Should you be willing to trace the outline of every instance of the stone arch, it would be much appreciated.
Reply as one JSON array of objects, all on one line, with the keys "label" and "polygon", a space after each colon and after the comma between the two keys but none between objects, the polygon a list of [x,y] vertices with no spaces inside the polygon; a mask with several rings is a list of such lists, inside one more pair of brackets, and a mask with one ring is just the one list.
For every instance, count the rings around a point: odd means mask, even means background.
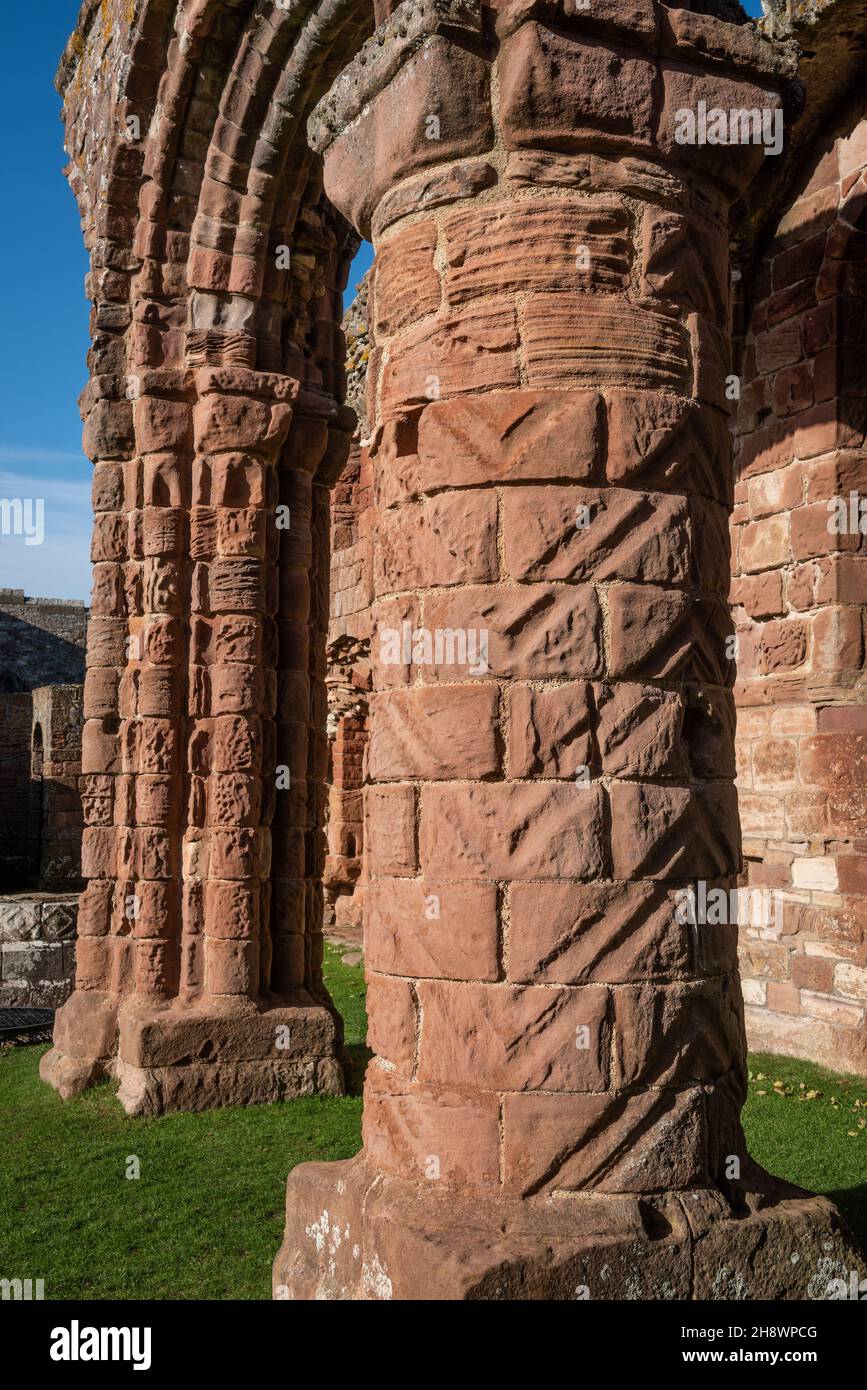
[{"label": "stone arch", "polygon": [[[634,10],[547,1],[423,0],[398,7],[217,0],[105,0],[80,38],[78,63],[109,63],[81,100],[104,93],[109,106],[82,137],[81,199],[103,231],[93,242],[99,345],[84,402],[87,442],[96,463],[95,585],[85,706],[85,870],[75,995],[63,1011],[43,1073],[67,1094],[112,1068],[132,1112],[340,1089],[339,1038],[319,974],[326,489],[346,455],[352,422],[342,408],[335,294],[356,233],[377,242],[371,401],[381,494],[379,622],[398,638],[396,667],[427,666],[417,680],[379,671],[368,806],[379,888],[364,1151],[347,1166],[303,1165],[290,1179],[286,1241],[274,1269],[279,1297],[457,1297],[704,1296],[732,1266],[760,1278],[763,1296],[797,1296],[834,1256],[854,1260],[832,1211],[817,1201],[793,1201],[748,1159],[739,1123],[745,1060],[732,928],[703,936],[673,910],[694,877],[730,883],[740,862],[733,788],[726,536],[732,462],[723,395],[728,347],[727,206],[764,157],[748,145],[713,155],[675,135],[680,112],[711,104],[781,111],[790,98],[794,55],[718,18],[644,1]],[[124,187],[116,118],[138,99],[151,114],[143,160]],[[284,299],[269,262],[281,237],[299,274]],[[577,498],[604,520],[586,549],[574,519]],[[296,529],[277,539],[269,521],[285,505]],[[327,312],[308,311],[319,275]],[[294,774],[277,796],[268,768]]]},{"label": "stone arch", "polygon": [[[95,462],[94,584],[84,734],[85,873],[76,993],[61,1017],[46,1073],[68,1094],[109,1069],[120,1075],[122,1101],[135,1111],[341,1088],[339,1022],[321,980],[321,828],[324,797],[324,633],[327,620],[328,490],[345,460],[355,416],[345,406],[340,297],[358,238],[322,195],[321,163],[306,143],[308,111],[373,25],[367,6],[332,0],[316,4],[119,2],[85,5],[60,71],[75,189],[92,258],[90,288],[95,304],[90,383],[82,398],[86,449]],[[188,1009],[197,1011],[197,1028],[224,1030],[209,1063],[189,1065]],[[290,1017],[302,1040],[274,1065],[273,1031]],[[150,1042],[140,1009],[158,1015],[161,1043]],[[116,1058],[126,1019],[136,1013],[135,1040]],[[267,521],[277,510],[284,524],[276,534]],[[248,1018],[243,1042],[232,1019]],[[285,785],[269,787],[272,765]]]},{"label": "stone arch", "polygon": [[736,426],[738,478],[734,533],[734,599],[740,638],[739,753],[742,822],[749,883],[779,899],[774,931],[746,922],[741,934],[741,965],[751,1045],[865,1072],[867,1049],[859,958],[867,922],[863,857],[858,838],[865,776],[863,757],[867,556],[864,536],[832,529],[832,507],[867,492],[867,410],[863,364],[867,299],[867,211],[863,98],[858,87],[828,113],[820,134],[800,153],[798,182],[775,202],[775,216],[755,255],[752,293],[747,303],[743,364],[745,388]]}]

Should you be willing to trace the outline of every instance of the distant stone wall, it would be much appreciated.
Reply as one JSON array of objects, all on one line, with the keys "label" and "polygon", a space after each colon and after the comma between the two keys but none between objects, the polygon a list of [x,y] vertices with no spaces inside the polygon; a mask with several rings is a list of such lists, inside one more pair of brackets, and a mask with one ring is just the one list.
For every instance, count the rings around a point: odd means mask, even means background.
[{"label": "distant stone wall", "polygon": [[361,443],[368,435],[365,399],[369,348],[368,311],[368,277],[364,278],[343,323],[347,341],[348,402],[358,415],[358,426],[350,457],[332,493],[331,532],[331,584],[327,660],[329,758],[328,849],[324,878],[329,925],[360,932],[364,881],[362,791],[364,778],[364,757],[368,735],[368,696],[371,683],[370,650],[372,587],[372,482],[369,455]]},{"label": "distant stone wall", "polygon": [[32,695],[26,690],[0,694],[0,891],[28,882],[37,871],[39,858],[39,787],[33,782],[31,765]]},{"label": "distant stone wall", "polygon": [[748,1036],[753,1047],[809,1058],[842,1070],[867,1074],[867,660],[867,525],[852,524],[851,503],[867,496],[867,370],[867,106],[862,95],[802,158],[799,180],[781,211],[754,282],[743,352],[744,389],[736,426],[738,477],[733,518],[733,607],[738,629],[737,741],[740,814],[751,905],[742,924],[740,950]]},{"label": "distant stone wall", "polygon": [[40,894],[23,894],[0,898],[0,1007],[59,1007],[71,993],[74,974],[75,939],[78,905],[77,897]]},{"label": "distant stone wall", "polygon": [[85,649],[88,615],[87,607],[79,601],[26,597],[22,590],[0,589],[0,670],[7,679],[11,676],[29,689],[56,683],[81,683],[84,678]]},{"label": "distant stone wall", "polygon": [[33,692],[33,728],[34,762],[41,752],[39,883],[43,889],[50,890],[79,886],[81,879],[81,845],[83,822],[80,790],[83,686],[75,684],[46,686]]}]

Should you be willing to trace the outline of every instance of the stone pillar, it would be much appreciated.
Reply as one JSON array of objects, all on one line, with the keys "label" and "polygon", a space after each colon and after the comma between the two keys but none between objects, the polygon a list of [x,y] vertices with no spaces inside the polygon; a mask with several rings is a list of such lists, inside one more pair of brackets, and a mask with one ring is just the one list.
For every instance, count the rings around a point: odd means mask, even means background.
[{"label": "stone pillar", "polygon": [[373,693],[366,793],[366,932],[370,1025],[362,1153],[348,1163],[301,1165],[288,1180],[286,1237],[274,1269],[278,1298],[822,1298],[830,1266],[858,1264],[830,1203],[783,1188],[748,1159],[738,1116],[745,1096],[745,1051],[734,923],[702,920],[708,893],[734,886],[741,862],[733,761],[733,649],[727,597],[732,468],[726,397],[729,319],[727,207],[765,157],[755,144],[709,149],[675,135],[712,108],[781,111],[793,60],[743,28],[652,3],[575,5],[539,2],[500,6],[497,18],[467,3],[399,7],[321,104],[309,130],[324,159],[328,195],[375,245],[370,392],[376,520]]}]

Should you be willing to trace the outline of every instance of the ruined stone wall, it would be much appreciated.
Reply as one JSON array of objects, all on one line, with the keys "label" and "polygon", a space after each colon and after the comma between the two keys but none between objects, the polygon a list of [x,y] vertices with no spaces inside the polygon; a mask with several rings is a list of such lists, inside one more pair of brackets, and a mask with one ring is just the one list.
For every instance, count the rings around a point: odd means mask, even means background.
[{"label": "ruined stone wall", "polygon": [[31,743],[33,708],[32,694],[28,691],[0,692],[0,893],[29,882],[36,871],[39,855],[39,790],[32,780],[31,759]]},{"label": "ruined stone wall", "polygon": [[31,689],[48,683],[83,682],[88,611],[80,601],[25,597],[23,590],[0,590],[0,671],[7,679],[10,673],[23,687]]},{"label": "ruined stone wall", "polygon": [[[744,387],[736,422],[738,479],[733,523],[734,609],[738,625],[738,787],[749,886],[765,894],[751,903],[754,920],[741,926],[741,969],[751,1045],[818,1060],[837,1068],[867,1073],[867,935],[867,725],[864,626],[867,597],[867,535],[850,523],[851,499],[867,495],[867,370],[867,123],[862,96],[812,148],[797,183],[781,212],[751,284],[742,367]],[[846,507],[842,529],[834,520],[841,503]]]},{"label": "ruined stone wall", "polygon": [[0,1008],[44,1007],[56,1008],[65,1002],[72,990],[75,967],[75,937],[78,905],[76,896],[34,893],[0,897]]},{"label": "ruined stone wall", "polygon": [[363,766],[368,733],[368,697],[371,684],[370,656],[371,606],[373,595],[373,526],[371,464],[366,446],[368,429],[365,404],[367,370],[370,348],[368,322],[368,277],[364,277],[343,325],[347,340],[348,402],[358,415],[358,425],[347,465],[332,492],[331,521],[330,615],[327,654],[329,759],[328,848],[324,877],[328,922],[342,932],[360,933],[363,898]]},{"label": "ruined stone wall", "polygon": [[81,887],[81,843],[83,820],[80,790],[83,686],[70,684],[44,687],[33,691],[33,770],[40,807],[38,880],[41,888],[51,890]]}]

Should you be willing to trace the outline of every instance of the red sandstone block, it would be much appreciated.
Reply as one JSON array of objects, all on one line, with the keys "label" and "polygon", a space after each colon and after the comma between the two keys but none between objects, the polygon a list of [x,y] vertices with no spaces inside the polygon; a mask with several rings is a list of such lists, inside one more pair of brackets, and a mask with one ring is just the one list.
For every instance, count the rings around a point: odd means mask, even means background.
[{"label": "red sandstone block", "polygon": [[732,582],[731,600],[734,605],[742,605],[749,617],[756,619],[780,616],[784,610],[783,589],[783,574],[779,571],[769,571],[761,574],[739,576]]},{"label": "red sandstone block", "polygon": [[591,985],[573,989],[427,981],[419,982],[417,989],[422,1018],[418,1068],[419,1081],[489,1091],[494,1090],[597,1091],[607,1089],[611,1040],[609,990]]},{"label": "red sandstone block", "polygon": [[464,1094],[449,1089],[412,1085],[398,1073],[386,1071],[374,1062],[366,1072],[363,1118],[363,1138],[366,1151],[378,1168],[421,1182],[426,1180],[449,1188],[470,1186],[489,1189],[499,1182],[499,1102],[495,1095]]},{"label": "red sandstone block", "polygon": [[407,504],[398,510],[382,514],[377,527],[374,566],[377,593],[407,589],[496,580],[498,571],[497,542],[497,499],[493,491],[443,493],[424,502]]},{"label": "red sandstone block", "polygon": [[589,768],[593,755],[591,724],[590,687],[582,682],[570,682],[541,690],[525,685],[513,685],[509,697],[509,771],[511,777],[574,777],[579,770]]},{"label": "red sandstone block", "polygon": [[396,975],[467,980],[496,980],[498,975],[497,893],[493,885],[468,883],[444,883],[428,878],[422,880],[374,879],[365,892],[365,952],[368,968]]},{"label": "red sandstone block", "polygon": [[770,331],[758,335],[756,342],[757,363],[760,371],[771,372],[800,360],[802,353],[801,320],[795,319],[786,321]]},{"label": "red sandstone block", "polygon": [[792,985],[798,989],[803,988],[820,993],[829,994],[833,992],[834,978],[834,961],[818,957],[802,955],[793,955],[791,962],[791,975]]},{"label": "red sandstone block", "polygon": [[817,569],[815,600],[817,604],[832,602],[867,605],[867,559],[851,555],[835,555],[819,562]]},{"label": "red sandstone block", "polygon": [[259,979],[259,942],[226,940],[209,937],[205,945],[205,987],[207,994],[248,995],[257,993]]},{"label": "red sandstone block", "polygon": [[417,1023],[415,1002],[410,981],[368,973],[368,1021],[367,1044],[376,1055],[391,1063],[407,1075],[412,1072],[415,1052]]},{"label": "red sandstone block", "polygon": [[859,790],[867,787],[867,733],[834,732],[821,733],[800,742],[800,771],[802,781],[809,786],[815,786],[832,793],[838,793],[846,789]]},{"label": "red sandstone block", "polygon": [[258,720],[242,715],[227,715],[215,719],[211,725],[212,737],[210,756],[214,770],[229,772],[255,771],[261,766],[261,735]]},{"label": "red sandstone block", "polygon": [[420,858],[424,876],[496,879],[568,878],[588,879],[603,872],[604,846],[601,788],[579,782],[574,785],[537,785],[517,784],[425,786],[421,791]]},{"label": "red sandstone block", "polygon": [[834,516],[825,501],[797,508],[791,515],[792,552],[795,559],[801,561],[840,550],[858,550],[860,535],[837,532],[834,528]]},{"label": "red sandstone block", "polygon": [[125,502],[123,468],[117,464],[97,464],[94,468],[92,482],[92,504],[95,512],[121,512],[124,508]]},{"label": "red sandstone block", "polygon": [[832,705],[820,709],[818,713],[818,730],[820,734],[843,732],[867,732],[867,706],[860,704]]},{"label": "red sandstone block", "polygon": [[678,922],[673,892],[661,885],[644,883],[610,885],[562,883],[515,883],[511,889],[507,965],[509,982],[547,984],[619,983],[652,978],[672,979],[688,973],[690,964],[689,926]]},{"label": "red sandstone block", "polygon": [[369,872],[372,876],[413,874],[417,866],[415,827],[415,791],[409,786],[377,787],[372,786],[365,788],[365,843],[367,851]]},{"label": "red sandstone block", "polygon": [[611,808],[611,847],[616,877],[627,879],[670,879],[688,875],[710,879],[739,873],[740,847],[736,790],[728,783],[696,783],[692,788],[656,786],[652,784],[615,782],[609,788]]},{"label": "red sandstone block", "polygon": [[271,405],[249,396],[220,394],[212,394],[201,398],[194,411],[195,445],[198,453],[234,452],[246,449],[276,450],[285,439],[291,422],[291,407],[281,403]]},{"label": "red sandstone block", "polygon": [[647,985],[627,986],[615,991],[615,1029],[616,1085],[667,1086],[712,1081],[725,1075],[742,1057],[743,1031],[740,983],[736,972],[722,977],[666,986]]},{"label": "red sandstone block", "polygon": [[123,459],[132,457],[135,452],[132,404],[128,402],[103,399],[95,402],[85,421],[82,447],[85,454],[94,462],[106,459]]},{"label": "red sandstone block", "polygon": [[644,252],[643,282],[650,292],[677,305],[680,310],[685,306],[725,323],[728,306],[728,258],[724,238],[713,231],[710,225],[679,213],[648,207],[644,212],[642,234]]},{"label": "red sandstone block", "polygon": [[860,670],[863,664],[864,642],[862,616],[858,610],[850,607],[836,606],[820,609],[815,615],[812,625],[812,664],[814,670],[826,672]]},{"label": "red sandstone block", "polygon": [[738,543],[738,563],[741,570],[749,573],[784,565],[791,560],[790,518],[786,513],[765,517],[740,529]]},{"label": "red sandstone block", "polygon": [[715,411],[702,410],[680,397],[650,391],[608,392],[608,454],[606,471],[609,481],[626,483],[631,486],[676,488],[680,491],[691,491],[726,503],[730,502],[733,483],[730,436],[725,419]]},{"label": "red sandstone block", "polygon": [[775,411],[781,417],[791,415],[811,407],[816,399],[822,400],[829,399],[834,393],[834,389],[826,386],[818,360],[815,365],[811,362],[800,363],[795,366],[783,368],[774,376],[773,398]]},{"label": "red sandstone block", "polygon": [[510,302],[484,301],[467,306],[459,316],[441,316],[407,332],[391,349],[382,373],[381,400],[381,418],[387,420],[406,409],[451,396],[518,386],[517,325],[515,309]]},{"label": "red sandstone block", "polygon": [[771,265],[772,283],[775,291],[805,280],[814,281],[820,270],[825,257],[826,231],[822,229],[773,257]]},{"label": "red sandstone block", "polygon": [[233,830],[211,830],[207,842],[210,851],[209,864],[210,875],[215,878],[238,880],[258,879],[266,876],[269,867],[270,851],[269,839],[265,830],[250,828],[240,828]]},{"label": "red sandstone block", "polygon": [[374,295],[374,324],[377,338],[388,337],[407,325],[436,312],[440,305],[441,291],[440,281],[433,261],[437,240],[437,228],[434,222],[421,222],[406,227],[381,247],[377,254]]},{"label": "red sandstone block", "polygon": [[796,1015],[801,1013],[800,992],[789,983],[769,981],[767,986],[766,1007],[771,1011]]},{"label": "red sandstone block", "polygon": [[568,479],[578,481],[591,479],[597,466],[601,444],[601,399],[596,392],[516,392],[490,392],[478,397],[439,402],[428,406],[419,420],[417,440],[405,439],[399,425],[386,429],[378,490],[380,503],[386,506],[400,499],[411,488],[424,493],[446,486]]},{"label": "red sandstone block", "polygon": [[686,580],[690,567],[690,531],[686,498],[614,488],[547,487],[508,491],[503,500],[503,528],[506,565],[511,575],[518,580],[585,579],[638,579],[665,583]]},{"label": "red sandstone block", "polygon": [[795,789],[797,782],[798,752],[798,738],[766,737],[755,744],[752,759],[755,789],[773,791],[778,793]]},{"label": "red sandstone block", "polygon": [[684,777],[689,773],[683,736],[684,704],[681,696],[673,692],[664,692],[652,687],[623,682],[612,685],[598,685],[593,688],[598,721],[596,734],[603,771],[606,775],[624,777]]},{"label": "red sandstone block", "polygon": [[415,674],[412,662],[412,641],[408,643],[410,661],[405,660],[404,640],[405,624],[409,625],[409,634],[417,631],[419,623],[419,600],[410,594],[374,601],[371,611],[371,663],[374,676],[374,683],[377,689],[406,685]]},{"label": "red sandstone block", "polygon": [[134,417],[136,445],[139,454],[159,453],[189,448],[192,441],[192,422],[190,406],[185,402],[172,401],[151,396],[144,396],[135,402],[133,411]]},{"label": "red sandstone block", "polygon": [[706,67],[700,71],[698,67],[682,68],[663,60],[660,64],[664,96],[658,123],[657,140],[661,150],[681,163],[703,172],[731,194],[741,190],[750,182],[765,159],[765,149],[760,145],[734,143],[729,147],[678,143],[677,134],[680,124],[678,113],[686,109],[697,113],[700,100],[706,103],[706,109],[721,108],[726,111],[743,110],[776,110],[782,105],[779,93],[769,86],[750,82],[740,75],[736,78],[727,77],[714,70],[711,77]]},{"label": "red sandstone block", "polygon": [[383,692],[373,698],[367,775],[375,782],[406,779],[486,778],[496,774],[499,768],[497,689],[488,685],[461,687],[452,685]]},{"label": "red sandstone block", "polygon": [[585,149],[588,138],[595,141],[603,134],[609,141],[650,142],[653,118],[655,67],[650,61],[625,51],[612,50],[608,43],[554,32],[536,23],[526,23],[502,44],[499,57],[500,90],[499,115],[506,149],[538,146],[556,150]]},{"label": "red sandstone block", "polygon": [[654,1090],[635,1095],[508,1095],[504,1104],[504,1181],[506,1189],[524,1194],[595,1191],[617,1193],[683,1189],[706,1181],[706,1123],[701,1090]]},{"label": "red sandstone block", "polygon": [[800,503],[802,494],[802,468],[796,463],[784,468],[747,480],[750,514],[754,519],[774,515],[780,512],[789,510]]},{"label": "red sandstone block", "polygon": [[100,880],[94,879],[87,884],[79,900],[77,927],[78,936],[105,936],[109,933],[114,883],[110,880]]},{"label": "red sandstone block", "polygon": [[767,622],[761,631],[760,667],[762,671],[769,674],[794,670],[805,663],[808,654],[809,638],[809,626],[805,621],[798,619]]},{"label": "red sandstone block", "polygon": [[629,219],[624,209],[603,203],[581,203],[558,199],[554,202],[527,201],[486,204],[457,211],[444,218],[446,262],[445,292],[452,307],[483,294],[510,291],[579,289],[586,292],[621,290],[627,288],[633,251]]},{"label": "red sandstone block", "polygon": [[76,977],[75,981],[77,990],[106,990],[109,986],[113,957],[113,940],[107,937],[85,936],[79,935],[76,944]]},{"label": "red sandstone block", "polygon": [[684,391],[689,379],[690,351],[685,331],[679,323],[664,315],[630,305],[618,297],[608,295],[589,297],[573,293],[533,294],[524,306],[522,334],[528,383],[532,387],[591,386],[603,378],[613,386],[651,388]]},{"label": "red sandstone block", "polygon": [[682,591],[661,589],[648,585],[618,584],[610,588],[607,595],[610,621],[608,670],[612,676],[666,678],[681,672],[688,676],[721,684],[731,683],[734,676],[734,660],[729,656],[732,627],[728,612],[721,603],[694,599]]},{"label": "red sandstone block", "polygon": [[[587,677],[602,673],[601,617],[596,593],[589,584],[555,588],[528,584],[517,588],[497,587],[466,588],[424,598],[422,608],[422,628],[430,637],[417,656],[426,657],[419,670],[425,681],[473,677],[542,678],[557,676]],[[433,644],[433,663],[427,656],[427,644]],[[436,633],[444,634],[437,649]],[[459,635],[453,640],[445,640],[449,633]]]},{"label": "red sandstone block", "polygon": [[[493,143],[489,88],[489,63],[438,34],[425,39],[419,48],[328,149],[325,156],[325,188],[340,191],[339,203],[345,215],[369,237],[371,215],[385,192],[402,179],[433,164],[439,164],[487,151]],[[430,138],[429,117],[433,114],[439,118],[438,139]]]}]

